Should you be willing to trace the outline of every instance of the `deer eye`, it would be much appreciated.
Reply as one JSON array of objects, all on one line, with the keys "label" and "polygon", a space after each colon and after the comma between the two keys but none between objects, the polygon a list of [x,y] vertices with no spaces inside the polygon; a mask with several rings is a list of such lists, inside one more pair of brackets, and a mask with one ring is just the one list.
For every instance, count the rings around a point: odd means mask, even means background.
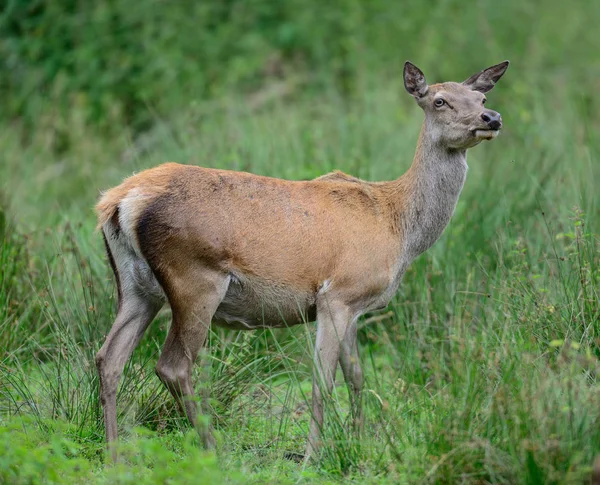
[{"label": "deer eye", "polygon": [[434,104],[437,108],[442,107],[445,103],[444,99],[441,98],[437,98],[436,100],[435,98]]}]

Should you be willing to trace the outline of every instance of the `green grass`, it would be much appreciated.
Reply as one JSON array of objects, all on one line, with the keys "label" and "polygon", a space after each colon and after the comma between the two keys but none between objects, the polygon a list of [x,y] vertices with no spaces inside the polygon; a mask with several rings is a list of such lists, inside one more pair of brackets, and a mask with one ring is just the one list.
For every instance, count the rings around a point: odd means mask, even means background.
[{"label": "green grass", "polygon": [[[509,1],[462,12],[453,1],[437,3],[425,30],[402,47],[402,37],[414,31],[398,29],[397,52],[376,51],[385,44],[364,45],[359,57],[376,70],[356,76],[349,94],[336,82],[293,84],[284,96],[247,96],[241,91],[158,114],[148,104],[154,127],[139,136],[125,124],[112,127],[112,138],[86,122],[76,103],[61,121],[71,140],[67,150],[55,151],[57,129],[44,117],[37,125],[3,122],[0,132],[0,186],[4,199],[0,222],[0,483],[339,483],[585,483],[600,448],[600,198],[597,183],[600,178],[600,106],[596,97],[600,68],[590,34],[600,14],[594,5],[545,2],[538,9]],[[285,457],[303,452],[310,418],[311,346],[314,324],[285,330],[240,333],[217,330],[211,334],[213,416],[219,443],[216,454],[202,452],[194,435],[153,373],[169,323],[168,309],[160,313],[127,366],[117,398],[124,460],[116,467],[105,466],[103,427],[94,357],[115,316],[115,291],[91,208],[99,193],[133,172],[168,160],[241,170],[292,179],[309,179],[336,168],[370,180],[394,179],[410,166],[422,115],[402,87],[400,69],[405,56],[420,66],[431,81],[466,78],[475,70],[509,57],[512,66],[489,97],[488,106],[501,112],[506,126],[500,138],[470,151],[468,180],[452,221],[440,241],[411,266],[396,297],[385,311],[364,316],[358,327],[365,378],[366,431],[359,438],[348,431],[348,397],[340,374],[326,417],[322,462],[305,467]],[[263,93],[271,93],[268,78]]]}]

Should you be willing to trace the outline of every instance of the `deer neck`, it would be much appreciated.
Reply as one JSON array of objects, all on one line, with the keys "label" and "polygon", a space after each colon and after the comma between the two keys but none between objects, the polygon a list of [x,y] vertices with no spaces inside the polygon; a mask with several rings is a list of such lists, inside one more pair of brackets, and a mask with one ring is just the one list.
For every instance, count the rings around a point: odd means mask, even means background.
[{"label": "deer neck", "polygon": [[467,175],[466,150],[453,150],[443,146],[436,140],[435,131],[428,123],[426,119],[422,127],[413,163],[409,170],[394,183],[399,194],[397,211],[398,225],[404,236],[404,249],[411,260],[432,246],[439,238],[452,217]]}]

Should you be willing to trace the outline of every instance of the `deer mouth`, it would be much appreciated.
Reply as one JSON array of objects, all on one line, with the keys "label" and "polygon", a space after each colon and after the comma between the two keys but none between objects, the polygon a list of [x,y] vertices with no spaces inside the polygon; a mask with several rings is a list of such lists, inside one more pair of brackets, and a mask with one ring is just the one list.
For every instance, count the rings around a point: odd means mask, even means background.
[{"label": "deer mouth", "polygon": [[479,139],[491,140],[498,136],[500,130],[496,129],[474,129],[476,130],[472,130],[473,136]]}]

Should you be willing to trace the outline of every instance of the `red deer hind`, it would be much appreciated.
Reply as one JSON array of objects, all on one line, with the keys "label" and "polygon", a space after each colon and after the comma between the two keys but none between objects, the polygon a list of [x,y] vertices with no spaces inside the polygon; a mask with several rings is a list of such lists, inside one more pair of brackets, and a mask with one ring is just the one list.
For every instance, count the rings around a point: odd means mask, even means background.
[{"label": "red deer hind", "polygon": [[[96,357],[108,444],[117,439],[116,391],[124,366],[159,309],[168,301],[172,311],[172,323],[155,372],[177,400],[193,425],[197,425],[197,411],[191,379],[192,366],[207,337],[211,323],[241,330],[287,326],[317,320],[312,401],[312,415],[306,457],[317,454],[323,420],[323,399],[331,392],[338,360],[350,391],[355,422],[362,422],[360,399],[363,377],[358,354],[356,321],[363,313],[386,306],[396,291],[403,274],[413,259],[433,245],[451,218],[467,174],[466,150],[497,136],[502,125],[500,114],[485,107],[486,95],[508,68],[508,60],[475,74],[462,83],[450,82],[428,85],[422,72],[408,61],[404,67],[404,87],[426,114],[411,168],[397,180],[370,183],[337,171],[310,181],[290,181],[245,173],[169,163],[141,172],[103,194],[96,208],[118,290],[118,313],[111,330]],[[206,446],[212,443],[210,428],[199,425]]]}]

